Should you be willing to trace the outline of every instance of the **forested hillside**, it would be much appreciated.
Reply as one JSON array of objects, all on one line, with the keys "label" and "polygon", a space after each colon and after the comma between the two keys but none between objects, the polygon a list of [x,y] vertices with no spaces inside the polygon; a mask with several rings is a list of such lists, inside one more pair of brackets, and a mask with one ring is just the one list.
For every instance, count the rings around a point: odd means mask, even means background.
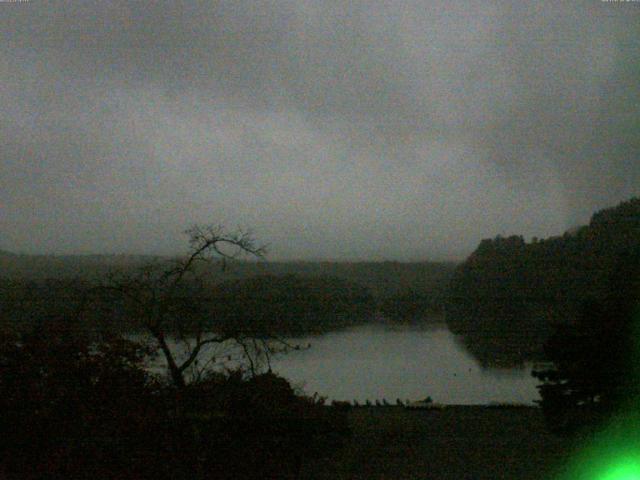
[{"label": "forested hillside", "polygon": [[223,282],[216,287],[213,298],[215,325],[224,330],[244,329],[255,332],[258,336],[270,334],[287,335],[300,335],[308,333],[319,333],[365,321],[370,320],[375,308],[374,300],[366,287],[335,277],[303,277],[296,275],[276,276],[272,275],[262,275],[246,279]]},{"label": "forested hillside", "polygon": [[[198,266],[210,289],[212,303],[224,302],[226,306],[217,308],[217,312],[231,319],[230,311],[236,309],[241,317],[251,311],[259,311],[264,322],[266,313],[282,317],[272,320],[291,333],[300,329],[312,331],[324,330],[367,318],[376,310],[391,319],[425,321],[427,313],[443,311],[446,288],[456,265],[452,263],[424,262],[409,263],[397,262],[303,262],[231,261],[216,265]],[[61,316],[67,316],[77,307],[82,291],[91,285],[103,282],[112,274],[134,275],[146,264],[170,265],[173,260],[167,257],[115,255],[54,256],[48,255],[22,255],[0,252],[0,318],[23,325],[31,323],[45,311],[51,314],[55,311]],[[297,327],[291,324],[292,316],[302,308],[304,312]],[[313,313],[325,318],[319,323],[313,323],[309,318]],[[255,297],[253,304],[247,304],[245,297],[250,294]]]},{"label": "forested hillside", "polygon": [[588,298],[601,298],[607,290],[607,281],[614,266],[632,250],[640,245],[640,198],[634,198],[615,207],[602,210],[594,214],[589,224],[560,236],[526,243],[522,236],[500,237],[483,240],[475,251],[456,270],[450,286],[447,305],[447,322],[451,330],[462,335],[465,343],[483,364],[506,365],[541,358],[542,344],[557,323],[565,322],[575,317],[581,304]]}]

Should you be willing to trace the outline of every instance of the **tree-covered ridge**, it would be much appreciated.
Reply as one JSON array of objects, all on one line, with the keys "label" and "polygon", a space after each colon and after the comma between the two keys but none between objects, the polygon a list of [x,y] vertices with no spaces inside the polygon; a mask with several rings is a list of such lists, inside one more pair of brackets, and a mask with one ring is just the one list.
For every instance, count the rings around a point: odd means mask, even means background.
[{"label": "tree-covered ridge", "polygon": [[466,344],[484,364],[511,364],[542,357],[542,344],[556,325],[576,316],[585,297],[603,298],[608,289],[608,281],[619,257],[640,244],[640,198],[634,198],[615,207],[602,210],[594,214],[589,224],[557,237],[527,242],[521,236],[501,237],[483,240],[471,256],[456,269],[450,286],[447,307],[447,322],[453,331],[462,335]]},{"label": "tree-covered ridge", "polygon": [[[243,280],[266,275],[278,277],[295,276],[301,279],[322,278],[336,278],[350,285],[360,285],[371,294],[374,307],[388,319],[404,321],[410,320],[425,321],[425,314],[443,312],[446,288],[456,265],[450,262],[398,262],[394,261],[376,262],[282,261],[247,261],[237,260],[228,262],[224,265],[196,265],[198,272],[210,287],[233,280]],[[53,301],[69,305],[78,300],[68,284],[100,281],[114,272],[129,275],[148,263],[159,267],[168,266],[177,259],[166,257],[111,255],[79,255],[63,256],[41,255],[13,255],[0,258],[0,312],[10,298],[31,304],[38,302],[45,307]]]},{"label": "tree-covered ridge", "polygon": [[327,276],[315,277],[307,277],[296,275],[262,275],[244,279],[229,281],[218,285],[213,296],[215,329],[235,329],[240,328],[260,335],[261,331],[289,335],[303,334],[311,332],[319,333],[335,328],[370,319],[375,307],[374,299],[367,288],[340,278]]}]

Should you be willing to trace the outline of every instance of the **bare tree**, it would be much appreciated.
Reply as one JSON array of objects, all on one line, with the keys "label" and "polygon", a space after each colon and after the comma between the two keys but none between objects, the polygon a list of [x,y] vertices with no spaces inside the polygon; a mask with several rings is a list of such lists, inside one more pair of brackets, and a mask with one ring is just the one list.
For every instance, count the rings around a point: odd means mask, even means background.
[{"label": "bare tree", "polygon": [[[250,343],[251,332],[238,331],[228,324],[223,328],[216,328],[210,307],[207,293],[211,284],[206,281],[207,265],[220,260],[224,269],[227,261],[244,255],[262,258],[265,253],[265,247],[257,244],[251,232],[244,230],[230,232],[219,226],[202,226],[196,225],[185,232],[189,237],[190,252],[187,256],[173,261],[146,265],[131,273],[122,273],[110,276],[105,283],[93,289],[92,299],[97,292],[101,299],[112,305],[117,304],[117,310],[126,317],[126,321],[150,334],[166,361],[171,380],[178,389],[186,385],[185,373],[197,363],[206,346],[212,344],[223,344],[233,339],[249,356],[248,345],[255,346],[258,353],[270,352],[264,337],[259,345],[254,337]],[[186,352],[186,358],[179,358],[175,349],[168,340],[169,335],[181,342]],[[83,312],[89,304],[88,300],[83,303]],[[210,358],[201,364],[207,365],[212,362]],[[251,371],[255,363],[250,359]]]}]

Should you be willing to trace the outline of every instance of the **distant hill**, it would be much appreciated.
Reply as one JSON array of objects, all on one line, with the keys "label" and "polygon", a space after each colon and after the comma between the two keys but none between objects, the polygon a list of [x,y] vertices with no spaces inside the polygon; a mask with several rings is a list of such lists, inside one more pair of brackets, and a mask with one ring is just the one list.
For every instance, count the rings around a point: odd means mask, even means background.
[{"label": "distant hill", "polygon": [[[319,285],[324,279],[331,278],[334,285],[352,288],[362,287],[366,292],[370,307],[376,309],[390,319],[402,321],[424,321],[428,314],[443,312],[445,293],[450,279],[455,269],[455,263],[425,262],[406,263],[402,262],[302,262],[235,261],[206,267],[205,275],[212,287],[217,284],[267,277],[280,281],[295,275],[301,289],[312,278]],[[41,255],[0,255],[0,292],[9,288],[16,290],[20,285],[37,296],[34,289],[41,285],[42,305],[51,304],[51,292],[57,292],[58,297],[68,294],[69,288],[68,283],[76,279],[83,281],[98,281],[114,271],[132,271],[149,263],[170,262],[172,258],[166,257],[116,255],[73,255],[63,256]],[[429,321],[437,317],[429,314]]]},{"label": "distant hill", "polygon": [[310,333],[319,333],[371,320],[375,309],[375,302],[367,288],[340,278],[324,276],[308,277],[297,275],[261,275],[243,279],[221,282],[214,290],[214,296],[212,304],[216,324],[220,328],[234,330],[242,325],[244,330],[256,332],[259,336],[266,335],[300,335]]},{"label": "distant hill", "polygon": [[600,298],[605,294],[610,273],[617,263],[633,250],[640,249],[640,198],[633,198],[614,207],[601,210],[593,215],[589,225],[572,229],[561,236],[526,243],[522,236],[500,237],[482,240],[477,248],[455,271],[448,294],[446,319],[451,330],[461,335],[468,348],[486,365],[508,365],[541,358],[543,343],[558,322],[567,322],[576,316],[579,306],[589,297]]},{"label": "distant hill", "polygon": [[[444,289],[456,266],[454,262],[398,262],[394,261],[374,262],[288,261],[246,261],[236,260],[221,264],[215,264],[207,271],[213,281],[223,281],[268,274],[275,275],[333,276],[358,283],[371,289],[374,295],[384,297],[412,290],[422,291],[437,288]],[[114,270],[134,269],[144,264],[171,261],[170,257],[134,255],[17,255],[0,251],[0,278],[23,279],[35,280],[49,278],[95,278]]]},{"label": "distant hill", "polygon": [[225,280],[232,278],[244,278],[266,274],[279,276],[286,275],[300,275],[308,277],[331,277],[340,278],[367,288],[376,299],[385,299],[405,296],[410,293],[421,295],[435,295],[443,299],[448,283],[453,274],[456,264],[451,262],[397,262],[393,261],[375,262],[294,262],[236,262],[230,264],[225,272],[217,271],[216,275]]},{"label": "distant hill", "polygon": [[101,276],[116,268],[130,268],[152,261],[159,257],[124,255],[34,255],[14,254],[4,251],[0,251],[0,278],[10,278],[16,280],[68,279],[73,278],[89,279]]}]

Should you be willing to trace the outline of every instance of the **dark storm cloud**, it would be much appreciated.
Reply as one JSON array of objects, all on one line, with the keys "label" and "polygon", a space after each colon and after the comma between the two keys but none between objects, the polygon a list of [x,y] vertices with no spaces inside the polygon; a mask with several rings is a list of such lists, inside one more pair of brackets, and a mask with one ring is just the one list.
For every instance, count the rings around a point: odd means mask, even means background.
[{"label": "dark storm cloud", "polygon": [[249,225],[271,245],[274,257],[353,258],[413,258],[459,256],[469,252],[482,237],[515,233],[547,237],[584,220],[594,210],[639,193],[640,68],[638,61],[639,5],[595,2],[520,3],[386,2],[251,1],[213,2],[30,2],[0,4],[0,100],[2,107],[0,166],[1,247],[24,251],[177,251],[183,243],[178,232],[194,221]]}]

